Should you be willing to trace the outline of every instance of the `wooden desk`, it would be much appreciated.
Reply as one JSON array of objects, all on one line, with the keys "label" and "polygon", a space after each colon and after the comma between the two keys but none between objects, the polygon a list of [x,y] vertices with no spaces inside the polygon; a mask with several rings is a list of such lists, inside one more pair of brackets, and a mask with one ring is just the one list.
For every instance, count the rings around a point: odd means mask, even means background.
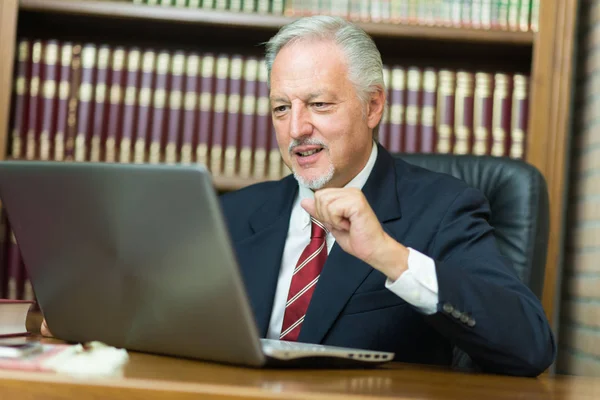
[{"label": "wooden desk", "polygon": [[[420,399],[535,400],[542,399],[565,400],[600,400],[600,378],[572,377],[551,377],[544,375],[536,379],[462,373],[431,367],[395,363],[368,370],[268,370],[244,368],[140,353],[130,352],[130,360],[125,369],[123,377],[87,379],[78,379],[56,374],[0,370],[0,399],[83,399],[88,398],[145,399],[237,399],[349,399]],[[41,320],[40,314],[32,313],[28,318],[28,329],[37,337]],[[57,342],[52,339],[41,339],[48,342]]]},{"label": "wooden desk", "polygon": [[0,399],[83,399],[87,398],[146,399],[259,399],[378,399],[385,398],[408,399],[480,399],[488,400],[521,399],[527,400],[548,399],[600,400],[600,379],[577,377],[561,377],[555,378],[544,376],[537,379],[504,377],[453,372],[437,368],[400,364],[390,364],[373,370],[265,370],[236,367],[130,352],[130,361],[125,370],[123,377],[97,379],[77,379],[55,374],[0,370]]}]

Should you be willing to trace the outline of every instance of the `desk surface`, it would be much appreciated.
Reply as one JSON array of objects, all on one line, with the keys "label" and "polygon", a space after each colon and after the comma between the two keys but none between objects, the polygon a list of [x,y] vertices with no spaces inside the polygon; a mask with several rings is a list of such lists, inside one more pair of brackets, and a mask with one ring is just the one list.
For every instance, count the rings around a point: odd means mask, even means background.
[{"label": "desk surface", "polygon": [[394,363],[371,370],[266,370],[237,367],[130,352],[130,360],[122,377],[87,379],[77,379],[51,373],[36,373],[17,371],[0,370],[0,395],[1,399],[74,398],[158,399],[187,399],[198,398],[221,399],[368,399],[394,398],[399,399],[475,399],[495,400],[514,399],[574,399],[591,400],[600,398],[600,379],[580,377],[551,377],[545,376],[535,379],[470,374],[447,371],[443,369]]}]

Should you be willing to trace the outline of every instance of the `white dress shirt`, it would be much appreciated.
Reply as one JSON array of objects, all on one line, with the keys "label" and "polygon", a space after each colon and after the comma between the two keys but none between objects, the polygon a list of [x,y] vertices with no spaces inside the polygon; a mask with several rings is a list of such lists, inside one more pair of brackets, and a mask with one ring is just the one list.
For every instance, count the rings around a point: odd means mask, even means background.
[{"label": "white dress shirt", "polygon": [[[311,225],[310,216],[301,206],[301,200],[307,198],[314,198],[314,192],[305,186],[299,185],[299,190],[292,208],[288,232],[284,249],[267,337],[271,339],[279,339],[289,289],[291,282],[293,271],[300,256],[310,240]],[[408,268],[395,282],[388,279],[385,284],[387,288],[425,314],[432,314],[436,312],[438,300],[438,285],[434,261],[429,257],[409,247]],[[374,166],[378,154],[377,144],[373,142],[372,152],[363,170],[344,187],[363,188]],[[336,241],[333,235],[329,232],[326,238],[328,255]]]}]

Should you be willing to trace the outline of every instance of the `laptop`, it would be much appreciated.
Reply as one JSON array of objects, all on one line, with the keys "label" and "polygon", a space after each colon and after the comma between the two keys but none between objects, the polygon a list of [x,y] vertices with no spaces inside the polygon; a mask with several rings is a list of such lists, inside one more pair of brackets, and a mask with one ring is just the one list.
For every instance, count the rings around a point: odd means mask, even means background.
[{"label": "laptop", "polygon": [[260,339],[210,173],[202,165],[167,165],[24,161],[0,161],[0,197],[21,250],[39,305],[53,334],[62,339],[75,342],[100,341],[112,346],[137,351],[254,367],[274,366],[331,367],[373,366],[392,360],[395,353]]}]

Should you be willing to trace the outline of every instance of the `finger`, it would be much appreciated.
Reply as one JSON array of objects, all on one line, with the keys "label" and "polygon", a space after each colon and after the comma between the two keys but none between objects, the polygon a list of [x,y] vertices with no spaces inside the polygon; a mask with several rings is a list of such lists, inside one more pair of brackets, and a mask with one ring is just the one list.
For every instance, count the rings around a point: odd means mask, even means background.
[{"label": "finger", "polygon": [[344,204],[351,204],[352,199],[342,194],[333,193],[322,196],[320,196],[316,202],[318,210],[318,213],[322,218],[321,222],[328,224],[332,228],[328,228],[331,232],[331,229],[349,230],[350,224],[345,215],[345,209]]},{"label": "finger", "polygon": [[317,211],[315,201],[314,199],[303,199],[301,202],[301,206],[314,218],[318,220],[320,219],[315,215],[317,215]]},{"label": "finger", "polygon": [[332,230],[339,230],[348,231],[351,225],[350,221],[346,216],[349,204],[342,198],[338,198],[327,204],[325,208],[330,221],[332,226]]},{"label": "finger", "polygon": [[331,216],[328,211],[328,204],[329,204],[339,198],[344,196],[344,192],[339,189],[326,189],[315,192],[315,202],[316,214],[314,217],[318,220],[323,223],[334,223]]},{"label": "finger", "polygon": [[51,337],[53,336],[48,327],[45,318],[42,322],[41,328],[40,331],[41,335],[47,337]]}]

